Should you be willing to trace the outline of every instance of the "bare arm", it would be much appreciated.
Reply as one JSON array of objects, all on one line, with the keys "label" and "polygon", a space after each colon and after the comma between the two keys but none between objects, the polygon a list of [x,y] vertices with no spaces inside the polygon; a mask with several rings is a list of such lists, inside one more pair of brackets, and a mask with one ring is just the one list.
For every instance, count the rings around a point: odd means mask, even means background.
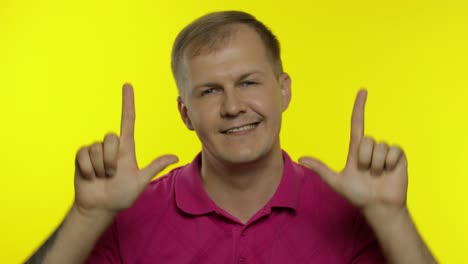
[{"label": "bare arm", "polygon": [[51,236],[35,253],[26,263],[29,264],[56,263],[83,263],[91,251],[96,242],[102,233],[111,223],[113,218],[113,214],[87,215],[81,213],[74,205],[71,209],[63,222]]},{"label": "bare arm", "polygon": [[136,160],[135,153],[134,130],[135,114],[133,88],[127,83],[123,88],[123,96],[120,138],[115,134],[107,134],[103,142],[98,142],[89,146],[81,148],[76,154],[75,185],[75,200],[73,205],[62,224],[26,263],[82,263],[88,256],[100,236],[112,222],[117,213],[131,206],[154,176],[169,165],[177,161],[177,156],[167,155],[157,158],[145,168],[139,169]]},{"label": "bare arm", "polygon": [[34,255],[29,258],[25,263],[28,264],[37,264],[44,263],[45,256],[49,250],[53,245],[56,239],[58,233],[61,228],[61,224],[54,232],[40,248],[36,251]]},{"label": "bare arm", "polygon": [[383,215],[382,212],[372,212],[368,211],[364,213],[370,226],[374,231],[381,247],[389,263],[409,263],[413,264],[424,263],[438,263],[432,255],[416,228],[408,210],[406,208],[391,215]]}]

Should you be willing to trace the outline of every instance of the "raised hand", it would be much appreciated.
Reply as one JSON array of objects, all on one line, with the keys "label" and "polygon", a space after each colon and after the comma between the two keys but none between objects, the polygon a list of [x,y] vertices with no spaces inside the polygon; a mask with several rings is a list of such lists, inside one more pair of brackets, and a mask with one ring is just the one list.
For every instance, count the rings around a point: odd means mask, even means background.
[{"label": "raised hand", "polygon": [[136,159],[135,152],[134,127],[135,121],[135,113],[133,87],[129,84],[123,85],[123,96],[120,138],[115,134],[111,133],[106,135],[103,142],[99,142],[82,148],[77,152],[76,159],[75,182],[75,206],[82,211],[100,211],[114,213],[130,207],[154,176],[170,164],[177,162],[177,157],[173,155],[165,155],[156,159],[144,169],[139,169]]},{"label": "raised hand", "polygon": [[384,143],[377,143],[370,137],[364,136],[364,111],[367,94],[366,90],[361,90],[357,95],[353,111],[351,125],[351,133],[349,151],[345,168],[340,172],[334,172],[327,165],[316,159],[308,157],[303,157],[299,159],[301,163],[318,173],[324,181],[336,191],[356,206],[366,211],[392,213],[406,208],[406,200],[408,176],[407,175],[407,160],[405,154],[399,147],[395,146],[390,147]]}]

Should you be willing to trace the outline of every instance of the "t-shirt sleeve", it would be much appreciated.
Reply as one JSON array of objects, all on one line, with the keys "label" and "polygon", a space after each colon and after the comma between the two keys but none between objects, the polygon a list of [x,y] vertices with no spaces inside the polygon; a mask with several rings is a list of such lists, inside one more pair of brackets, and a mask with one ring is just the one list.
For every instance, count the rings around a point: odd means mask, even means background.
[{"label": "t-shirt sleeve", "polygon": [[118,242],[117,225],[115,220],[108,229],[102,234],[100,238],[95,245],[92,251],[85,262],[85,263],[90,264],[118,264],[122,263],[119,252]]},{"label": "t-shirt sleeve", "polygon": [[364,217],[361,213],[357,213],[353,225],[354,233],[352,250],[351,263],[356,264],[387,263],[384,256],[380,246],[374,233]]}]

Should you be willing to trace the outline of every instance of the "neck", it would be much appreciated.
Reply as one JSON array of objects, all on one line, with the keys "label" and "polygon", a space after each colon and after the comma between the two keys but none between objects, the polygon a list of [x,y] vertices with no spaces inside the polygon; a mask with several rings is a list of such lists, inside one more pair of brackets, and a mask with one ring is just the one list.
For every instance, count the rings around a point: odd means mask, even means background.
[{"label": "neck", "polygon": [[256,160],[246,163],[236,164],[221,161],[213,157],[208,153],[202,151],[202,157],[201,176],[204,188],[210,197],[217,205],[237,218],[244,223],[268,202],[275,192],[281,180],[283,172],[283,159],[281,150],[279,147]]}]

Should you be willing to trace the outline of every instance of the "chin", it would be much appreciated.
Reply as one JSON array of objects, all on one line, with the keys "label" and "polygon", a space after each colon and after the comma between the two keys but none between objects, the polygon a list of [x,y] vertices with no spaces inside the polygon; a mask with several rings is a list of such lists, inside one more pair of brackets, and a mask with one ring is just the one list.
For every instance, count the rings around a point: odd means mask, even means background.
[{"label": "chin", "polygon": [[225,149],[219,152],[219,157],[228,163],[235,164],[246,164],[253,163],[263,158],[269,154],[272,151],[271,148],[261,147],[256,147],[250,146],[252,147],[247,147],[239,148],[239,147],[231,149]]},{"label": "chin", "polygon": [[279,141],[274,140],[274,138],[270,138],[260,137],[253,140],[226,141],[224,140],[217,142],[208,142],[212,144],[203,144],[203,151],[209,159],[215,159],[225,164],[238,165],[255,163],[264,159],[268,159],[270,155],[274,155],[277,151],[281,152],[279,145]]},{"label": "chin", "polygon": [[242,164],[251,163],[257,161],[260,157],[261,156],[256,153],[252,151],[243,151],[241,152],[231,152],[223,153],[223,155],[221,155],[221,158],[229,163],[236,164]]}]

